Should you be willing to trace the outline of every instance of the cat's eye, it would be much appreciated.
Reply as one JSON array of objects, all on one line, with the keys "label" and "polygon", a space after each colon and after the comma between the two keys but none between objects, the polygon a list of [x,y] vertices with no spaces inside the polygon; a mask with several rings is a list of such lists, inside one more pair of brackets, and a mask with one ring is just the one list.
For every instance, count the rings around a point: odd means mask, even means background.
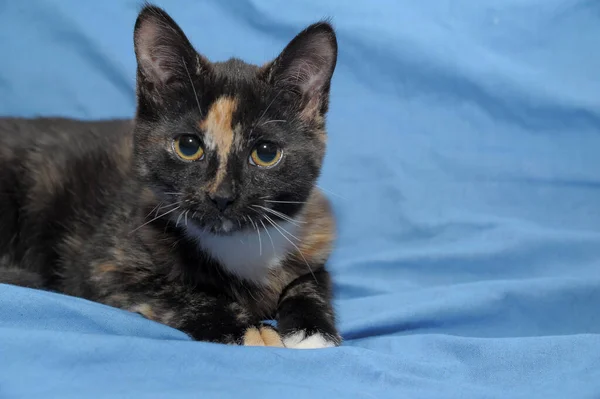
[{"label": "cat's eye", "polygon": [[193,135],[181,135],[174,140],[173,147],[178,156],[184,160],[189,161],[194,161],[202,159],[204,155],[204,151],[201,140],[197,136]]},{"label": "cat's eye", "polygon": [[254,165],[265,168],[269,168],[274,166],[280,161],[282,156],[282,152],[280,148],[274,143],[266,141],[260,141],[254,148],[252,152],[249,160],[252,165]]}]

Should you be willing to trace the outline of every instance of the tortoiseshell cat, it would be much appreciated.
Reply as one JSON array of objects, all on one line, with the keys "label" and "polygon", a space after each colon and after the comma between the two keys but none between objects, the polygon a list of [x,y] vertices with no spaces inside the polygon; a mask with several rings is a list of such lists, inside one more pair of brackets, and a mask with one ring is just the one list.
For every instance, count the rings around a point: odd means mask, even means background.
[{"label": "tortoiseshell cat", "polygon": [[[342,342],[335,325],[329,274],[324,268],[334,240],[334,220],[327,201],[315,186],[325,152],[325,123],[331,78],[336,64],[337,44],[333,29],[327,22],[314,23],[295,37],[275,60],[259,68],[237,59],[213,64],[196,52],[178,25],[161,9],[146,4],[135,23],[134,40],[137,63],[137,109],[135,121],[90,122],[44,118],[35,119],[7,118],[0,120],[0,255],[2,259],[0,281],[61,292],[132,311],[183,331],[196,340],[234,344],[314,348],[336,346]],[[277,330],[261,322],[275,318]]]}]

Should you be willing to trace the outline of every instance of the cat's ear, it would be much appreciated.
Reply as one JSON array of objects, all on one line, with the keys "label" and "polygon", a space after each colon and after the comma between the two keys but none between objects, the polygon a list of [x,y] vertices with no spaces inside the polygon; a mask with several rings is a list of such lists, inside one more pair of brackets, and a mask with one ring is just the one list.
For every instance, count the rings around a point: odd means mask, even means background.
[{"label": "cat's ear", "polygon": [[309,26],[295,37],[275,60],[264,67],[268,81],[276,86],[286,89],[301,97],[301,115],[309,119],[327,113],[330,84],[337,60],[337,42],[334,28],[327,22],[320,22]]},{"label": "cat's ear", "polygon": [[199,75],[208,71],[211,64],[197,53],[181,29],[171,17],[163,10],[154,6],[145,6],[138,16],[134,30],[134,45],[138,68],[138,92],[142,95],[150,96],[153,101],[160,102],[162,96],[172,93],[176,90],[190,85],[194,75]]}]

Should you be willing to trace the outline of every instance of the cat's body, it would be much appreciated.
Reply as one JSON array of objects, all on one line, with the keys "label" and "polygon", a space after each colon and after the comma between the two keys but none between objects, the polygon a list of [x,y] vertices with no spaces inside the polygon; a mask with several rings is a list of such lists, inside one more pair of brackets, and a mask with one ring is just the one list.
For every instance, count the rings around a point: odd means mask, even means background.
[{"label": "cat's body", "polygon": [[[175,23],[161,9],[146,6],[137,21],[135,39],[138,62],[138,109],[135,121],[86,122],[61,119],[0,119],[0,257],[0,281],[58,291],[129,310],[179,329],[199,340],[234,343],[299,347],[322,347],[340,344],[331,303],[330,278],[324,266],[332,247],[335,225],[327,201],[315,186],[324,153],[324,123],[330,79],[335,65],[335,36],[327,24],[315,24],[299,35],[275,61],[261,68],[235,60],[213,65],[196,53]],[[260,321],[276,318],[281,336]]]}]

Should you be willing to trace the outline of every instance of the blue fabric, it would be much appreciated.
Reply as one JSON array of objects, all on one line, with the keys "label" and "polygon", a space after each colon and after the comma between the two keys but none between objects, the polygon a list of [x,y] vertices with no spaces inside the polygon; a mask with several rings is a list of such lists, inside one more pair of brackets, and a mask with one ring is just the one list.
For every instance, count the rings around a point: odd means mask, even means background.
[{"label": "blue fabric", "polygon": [[[0,398],[91,398],[302,397],[345,398],[600,398],[600,93],[600,2],[587,0],[478,0],[353,2],[338,0],[171,1],[160,1],[186,31],[197,48],[215,61],[235,55],[259,64],[272,57],[307,23],[331,15],[339,33],[340,52],[331,101],[329,151],[320,185],[331,195],[339,221],[340,238],[330,265],[336,282],[336,302],[345,343],[341,348],[311,351],[231,347],[193,342],[179,332],[128,313],[78,299],[3,285],[0,289]],[[134,66],[132,28],[140,3],[136,1],[33,0],[20,2],[0,0],[0,115],[60,115],[85,118],[128,117],[134,113]]]}]

